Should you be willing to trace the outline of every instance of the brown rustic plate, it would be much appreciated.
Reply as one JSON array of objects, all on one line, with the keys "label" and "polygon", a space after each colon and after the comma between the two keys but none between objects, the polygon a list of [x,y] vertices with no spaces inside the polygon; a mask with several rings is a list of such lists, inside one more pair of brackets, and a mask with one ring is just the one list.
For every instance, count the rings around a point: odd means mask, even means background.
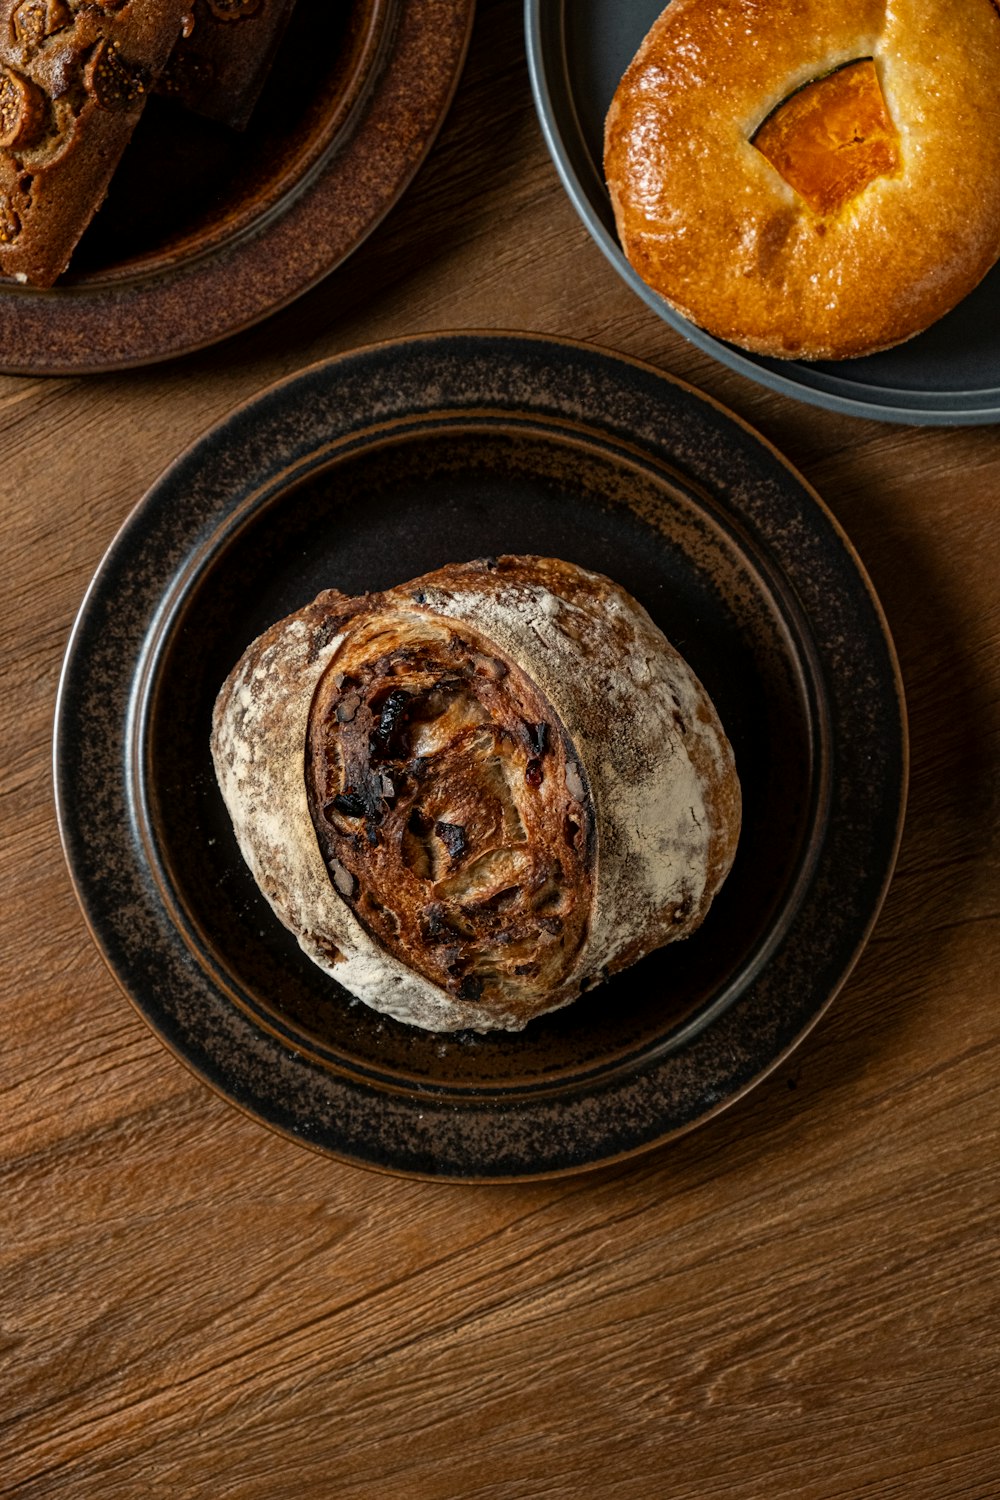
[{"label": "brown rustic plate", "polygon": [[244,133],[191,115],[171,100],[153,96],[117,172],[109,196],[79,245],[68,274],[50,291],[0,283],[0,369],[8,373],[80,373],[139,366],[187,353],[236,333],[292,301],[343,262],[361,244],[409,184],[435,138],[457,85],[471,33],[475,0],[299,0],[263,92]]},{"label": "brown rustic plate", "polygon": [[[449,334],[378,346],[315,367],[265,392],[200,439],[145,496],[109,550],[86,597],[66,656],[56,722],[56,789],[63,843],[84,913],[113,973],[158,1035],[207,1082],[258,1119],[337,1157],[398,1172],[472,1181],[569,1173],[667,1140],[735,1100],[793,1047],[835,995],[869,934],[893,866],[906,794],[906,731],[900,679],[881,611],[851,546],[807,484],[759,437],[708,399],[647,367],[579,345],[520,335]],[[211,705],[224,677],[255,634],[331,585],[350,593],[393,585],[450,561],[515,550],[554,555],[612,574],[647,607],[705,682],[733,742],[745,797],[745,824],[734,870],[700,931],[517,1035],[437,1035],[398,1024],[355,1001],[309,962],[264,902],[241,860],[212,771],[208,745]]]}]

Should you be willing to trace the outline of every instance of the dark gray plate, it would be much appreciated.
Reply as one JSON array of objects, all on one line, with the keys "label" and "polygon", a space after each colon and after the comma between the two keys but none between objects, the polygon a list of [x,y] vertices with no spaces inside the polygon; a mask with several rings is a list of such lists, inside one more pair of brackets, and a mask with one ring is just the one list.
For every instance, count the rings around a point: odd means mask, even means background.
[{"label": "dark gray plate", "polygon": [[703,332],[671,309],[635,272],[620,249],[601,167],[604,118],[620,78],[649,27],[664,7],[664,0],[524,0],[528,58],[537,109],[545,137],[564,186],[596,243],[630,286],[662,318],[700,348],[759,384],[823,407],[866,417],[912,424],[982,424],[1000,422],[1000,266],[961,305],[925,333],[895,349],[862,359],[831,363],[776,361],[748,354]]},{"label": "dark gray plate", "polygon": [[[904,802],[906,743],[901,686],[883,618],[852,548],[807,485],[756,435],[713,403],[645,366],[567,342],[497,334],[427,337],[361,351],[313,368],[263,393],[197,442],[151,489],[112,544],[83,603],[63,668],[54,748],[58,812],[68,862],[89,926],[119,982],[157,1034],[208,1083],[262,1121],[342,1159],[400,1172],[480,1181],[564,1173],[639,1151],[694,1125],[739,1096],[790,1050],[828,1004],[864,945],[893,867]],[[399,583],[447,562],[514,550],[554,555],[612,574],[648,608],[705,682],[733,742],[744,791],[745,819],[736,866],[702,929],[518,1035],[440,1036],[404,1026],[361,1006],[310,963],[264,903],[238,854],[207,750],[212,702],[225,675],[254,635],[331,584],[350,593]]]}]

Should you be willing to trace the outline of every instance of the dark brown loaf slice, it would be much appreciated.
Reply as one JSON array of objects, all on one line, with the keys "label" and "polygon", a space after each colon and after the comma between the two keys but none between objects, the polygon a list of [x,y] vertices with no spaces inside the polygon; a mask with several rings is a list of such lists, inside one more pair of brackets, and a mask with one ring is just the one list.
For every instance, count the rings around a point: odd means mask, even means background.
[{"label": "dark brown loaf slice", "polygon": [[158,86],[158,91],[174,98],[192,111],[235,129],[245,129],[257,101],[296,0],[192,0],[183,35]]},{"label": "dark brown loaf slice", "polygon": [[67,266],[77,242],[106,195],[113,172],[133,132],[151,87],[162,71],[180,32],[186,0],[102,0],[98,4],[73,0],[0,0],[0,275],[38,286],[50,286]]}]

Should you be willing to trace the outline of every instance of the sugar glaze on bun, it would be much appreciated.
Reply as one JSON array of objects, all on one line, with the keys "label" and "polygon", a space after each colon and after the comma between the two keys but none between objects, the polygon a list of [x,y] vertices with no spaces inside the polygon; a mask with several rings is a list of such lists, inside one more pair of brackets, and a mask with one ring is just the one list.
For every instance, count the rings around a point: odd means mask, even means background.
[{"label": "sugar glaze on bun", "polygon": [[[714,335],[763,355],[811,359],[856,357],[898,344],[929,326],[970,292],[1000,257],[1000,13],[993,0],[731,0],[671,0],[647,35],[619,84],[605,123],[605,173],[622,249],[641,277],[682,314]],[[842,202],[803,192],[757,145],[762,125],[788,104],[798,116],[796,148],[810,173],[836,172],[847,154],[870,158]],[[861,69],[848,78],[847,66],[867,61],[873,70],[863,91]],[[882,136],[887,150],[870,155],[875,134]]]},{"label": "sugar glaze on bun", "polygon": [[502,557],[442,568],[399,587],[351,598],[332,590],[269,629],[248,648],[220,691],[213,718],[212,757],[241,851],[267,900],[317,965],[376,1010],[430,1030],[516,1030],[663,944],[697,929],[733,863],[740,826],[740,791],[731,748],[704,687],[636,601],[610,579],[555,559]]}]

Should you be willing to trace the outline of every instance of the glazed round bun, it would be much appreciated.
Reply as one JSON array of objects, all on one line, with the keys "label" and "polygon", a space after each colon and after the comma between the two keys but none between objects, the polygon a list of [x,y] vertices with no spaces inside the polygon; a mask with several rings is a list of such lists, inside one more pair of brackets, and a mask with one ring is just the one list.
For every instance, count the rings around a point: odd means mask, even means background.
[{"label": "glazed round bun", "polygon": [[734,860],[742,805],[732,750],[704,687],[634,599],[605,577],[551,558],[503,557],[446,567],[393,589],[352,598],[330,590],[252,642],[224,685],[215,706],[211,745],[216,772],[241,851],[264,895],[311,959],[353,995],[399,1020],[433,1030],[516,1030],[662,945],[698,928]]},{"label": "glazed round bun", "polygon": [[895,345],[931,325],[972,290],[1000,256],[1000,9],[990,0],[767,0],[671,0],[646,37],[616,91],[605,125],[605,172],[622,248],[641,277],[683,315],[714,335],[763,355],[808,359],[856,357]]}]

